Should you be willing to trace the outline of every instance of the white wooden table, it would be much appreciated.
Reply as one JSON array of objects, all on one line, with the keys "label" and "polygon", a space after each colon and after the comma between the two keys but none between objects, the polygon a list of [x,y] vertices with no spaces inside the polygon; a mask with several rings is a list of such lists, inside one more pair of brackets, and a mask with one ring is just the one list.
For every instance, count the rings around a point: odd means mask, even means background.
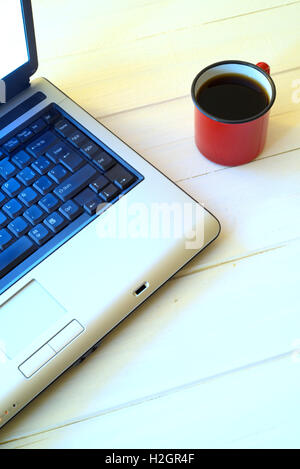
[{"label": "white wooden table", "polygon": [[[300,390],[300,69],[300,1],[280,0],[211,0],[86,0],[84,9],[81,0],[33,0],[40,61],[39,74],[47,77],[189,193],[210,209],[221,220],[222,232],[219,240],[177,275],[104,341],[103,345],[81,365],[68,372],[0,431],[0,448],[246,448],[300,448]],[[189,93],[192,79],[200,69],[213,62],[230,58],[269,62],[279,95],[272,111],[267,145],[261,156],[249,165],[235,168],[220,167],[207,160],[196,150],[193,139],[193,108]]]}]

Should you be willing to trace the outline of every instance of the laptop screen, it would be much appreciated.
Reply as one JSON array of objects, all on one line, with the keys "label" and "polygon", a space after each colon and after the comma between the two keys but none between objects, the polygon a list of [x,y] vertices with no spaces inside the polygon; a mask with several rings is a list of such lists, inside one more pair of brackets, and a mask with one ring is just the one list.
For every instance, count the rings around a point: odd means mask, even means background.
[{"label": "laptop screen", "polygon": [[0,16],[1,20],[0,35],[0,79],[4,78],[29,61],[29,57],[25,30],[22,11],[21,0],[0,0]]}]

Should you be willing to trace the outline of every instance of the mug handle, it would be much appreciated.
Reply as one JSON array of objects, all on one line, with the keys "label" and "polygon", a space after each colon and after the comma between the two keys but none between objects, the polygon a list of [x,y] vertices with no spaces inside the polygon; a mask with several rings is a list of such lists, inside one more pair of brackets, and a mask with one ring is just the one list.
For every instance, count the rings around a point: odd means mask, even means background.
[{"label": "mug handle", "polygon": [[270,75],[270,67],[267,63],[263,62],[258,62],[260,63],[255,64],[262,69],[268,74]]}]

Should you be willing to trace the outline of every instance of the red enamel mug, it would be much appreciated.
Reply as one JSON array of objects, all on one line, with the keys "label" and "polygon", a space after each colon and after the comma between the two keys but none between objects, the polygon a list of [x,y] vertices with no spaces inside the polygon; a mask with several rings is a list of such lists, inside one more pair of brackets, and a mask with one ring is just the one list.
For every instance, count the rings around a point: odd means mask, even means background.
[{"label": "red enamel mug", "polygon": [[[235,60],[229,60],[212,64],[201,71],[195,78],[192,85],[192,98],[195,105],[195,141],[198,148],[203,155],[210,160],[221,165],[230,166],[235,166],[248,163],[257,157],[263,149],[266,139],[270,110],[274,103],[276,96],[276,89],[273,81],[269,74],[270,70],[269,66],[265,63],[261,62],[256,65],[247,62]],[[268,96],[268,103],[265,108],[258,114],[250,118],[239,120],[229,120],[221,119],[206,112],[197,102],[196,97],[202,85],[215,76],[225,74],[232,74],[230,73],[243,75],[252,79],[259,83],[264,89]]]}]

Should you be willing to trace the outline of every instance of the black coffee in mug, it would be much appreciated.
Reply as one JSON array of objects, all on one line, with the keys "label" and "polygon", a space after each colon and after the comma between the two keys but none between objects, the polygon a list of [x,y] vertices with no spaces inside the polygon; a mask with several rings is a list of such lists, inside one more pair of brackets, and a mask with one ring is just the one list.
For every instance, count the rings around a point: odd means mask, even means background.
[{"label": "black coffee in mug", "polygon": [[206,112],[216,118],[225,120],[236,121],[253,118],[264,110],[268,106],[270,101],[267,93],[263,86],[255,80],[247,76],[241,74],[225,73],[207,80],[200,88],[196,96],[196,100],[200,107]]}]

